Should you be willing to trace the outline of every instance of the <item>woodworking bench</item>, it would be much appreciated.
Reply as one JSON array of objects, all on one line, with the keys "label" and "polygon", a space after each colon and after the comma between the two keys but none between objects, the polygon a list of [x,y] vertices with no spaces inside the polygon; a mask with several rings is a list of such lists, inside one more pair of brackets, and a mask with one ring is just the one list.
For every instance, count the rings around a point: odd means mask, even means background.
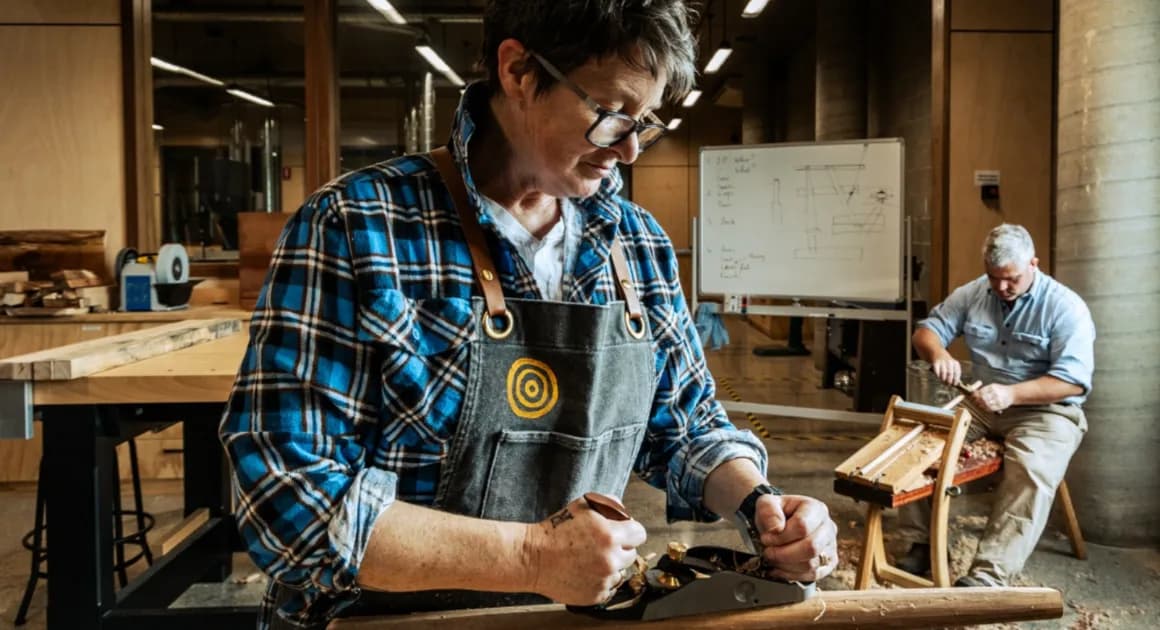
[{"label": "woodworking bench", "polygon": [[[28,394],[21,407],[41,420],[47,473],[43,481],[50,512],[47,529],[52,548],[51,571],[58,576],[47,580],[47,627],[51,630],[85,630],[101,628],[128,628],[179,630],[183,628],[253,628],[257,607],[168,608],[192,583],[222,581],[231,573],[233,552],[242,550],[230,508],[230,481],[216,431],[249,337],[244,331],[72,380],[23,381]],[[181,420],[185,454],[183,461],[184,516],[200,515],[202,524],[125,588],[114,591],[112,495],[121,490],[114,485],[114,450],[119,442]],[[28,417],[16,417],[10,404],[0,424],[27,423]]]},{"label": "woodworking bench", "polygon": [[[951,498],[962,493],[962,486],[1001,471],[1003,457],[1002,444],[992,442],[989,449],[976,449],[985,456],[964,457],[963,447],[972,418],[967,409],[955,404],[965,396],[960,396],[942,408],[906,402],[894,395],[888,405],[879,435],[835,469],[834,492],[868,503],[862,554],[855,583],[855,589],[869,589],[873,579],[911,588],[948,587],[952,584],[949,570],[948,525]],[[884,509],[896,507],[931,498],[931,580],[911,573],[890,564],[886,559],[882,525]],[[1066,517],[1068,534],[1075,555],[1080,559],[1086,558],[1086,551],[1067,485],[1063,480],[1056,491]],[[988,442],[984,438],[973,444]]]}]

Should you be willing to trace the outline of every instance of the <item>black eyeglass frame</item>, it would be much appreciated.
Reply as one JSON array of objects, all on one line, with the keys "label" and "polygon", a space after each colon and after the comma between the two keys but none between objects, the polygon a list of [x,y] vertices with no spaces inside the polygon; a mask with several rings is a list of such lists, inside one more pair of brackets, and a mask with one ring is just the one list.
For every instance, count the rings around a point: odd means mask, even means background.
[{"label": "black eyeglass frame", "polygon": [[[597,116],[596,120],[591,124],[585,134],[586,140],[594,146],[601,148],[608,148],[620,143],[633,134],[637,134],[638,140],[638,151],[642,152],[653,145],[667,133],[668,128],[652,111],[644,116],[649,122],[643,122],[633,118],[624,113],[611,110],[602,106],[593,99],[581,88],[567,77],[549,61],[534,51],[528,51],[550,75],[577,95]],[[633,126],[629,128],[619,137],[612,142],[604,144],[594,141],[591,137],[593,131],[607,118],[621,119],[631,122]],[[647,129],[654,129],[660,132],[657,136],[646,143],[640,141],[640,134]]]}]

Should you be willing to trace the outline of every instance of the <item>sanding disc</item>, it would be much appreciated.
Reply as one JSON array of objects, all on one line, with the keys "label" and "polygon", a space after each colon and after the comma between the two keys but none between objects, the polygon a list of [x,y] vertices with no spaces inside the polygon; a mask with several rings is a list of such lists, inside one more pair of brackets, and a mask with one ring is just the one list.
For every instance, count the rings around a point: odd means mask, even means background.
[{"label": "sanding disc", "polygon": [[189,258],[183,245],[170,243],[162,246],[157,255],[155,266],[156,282],[163,284],[185,283],[189,278]]}]

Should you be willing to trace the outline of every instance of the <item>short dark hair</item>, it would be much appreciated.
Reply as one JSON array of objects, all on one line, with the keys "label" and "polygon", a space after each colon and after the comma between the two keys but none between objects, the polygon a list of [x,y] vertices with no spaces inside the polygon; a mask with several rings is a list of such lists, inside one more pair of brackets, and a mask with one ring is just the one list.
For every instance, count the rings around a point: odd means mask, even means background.
[{"label": "short dark hair", "polygon": [[[512,38],[544,57],[566,74],[591,60],[615,54],[631,65],[647,70],[655,77],[663,72],[666,78],[665,97],[670,100],[682,98],[695,84],[696,43],[689,25],[695,13],[684,0],[491,0],[485,12],[482,63],[492,89],[498,90],[498,47],[505,39]],[[537,80],[537,94],[555,85],[555,79],[537,64],[533,64]]]}]

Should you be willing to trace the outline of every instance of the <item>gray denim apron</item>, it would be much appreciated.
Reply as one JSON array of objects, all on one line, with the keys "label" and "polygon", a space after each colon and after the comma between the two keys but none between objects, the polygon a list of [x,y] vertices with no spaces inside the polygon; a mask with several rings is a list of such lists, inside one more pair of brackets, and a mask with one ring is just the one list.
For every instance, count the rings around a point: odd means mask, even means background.
[{"label": "gray denim apron", "polygon": [[[475,299],[477,330],[469,352],[468,386],[450,452],[443,464],[434,508],[494,520],[537,523],[588,491],[622,497],[645,432],[655,391],[655,360],[645,318],[618,239],[609,252],[620,300],[605,306],[505,298],[477,217],[469,204],[464,184],[449,152],[443,147],[430,153],[451,193],[470,248],[475,273],[484,297]],[[358,602],[339,616],[354,616],[548,602],[539,596],[457,591],[432,591],[416,593],[384,593],[364,590]],[[271,628],[290,628],[276,615]],[[279,600],[292,595],[282,587]]]}]

